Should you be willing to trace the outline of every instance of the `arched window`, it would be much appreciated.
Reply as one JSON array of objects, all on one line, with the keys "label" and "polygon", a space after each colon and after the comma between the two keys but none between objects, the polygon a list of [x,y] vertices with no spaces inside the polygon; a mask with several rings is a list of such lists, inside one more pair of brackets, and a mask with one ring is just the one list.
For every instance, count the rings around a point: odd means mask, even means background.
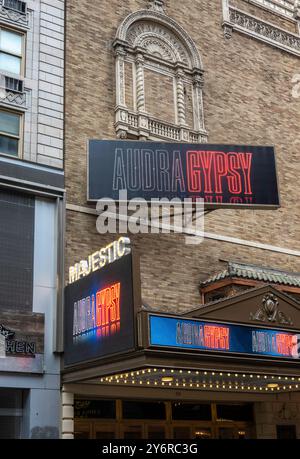
[{"label": "arched window", "polygon": [[150,0],[151,4],[149,10],[140,10],[127,16],[118,29],[114,43],[116,62],[116,133],[119,138],[131,138],[193,142],[207,142],[207,136],[204,121],[202,92],[203,86],[203,69],[201,59],[193,41],[181,26],[165,14],[162,0]]}]

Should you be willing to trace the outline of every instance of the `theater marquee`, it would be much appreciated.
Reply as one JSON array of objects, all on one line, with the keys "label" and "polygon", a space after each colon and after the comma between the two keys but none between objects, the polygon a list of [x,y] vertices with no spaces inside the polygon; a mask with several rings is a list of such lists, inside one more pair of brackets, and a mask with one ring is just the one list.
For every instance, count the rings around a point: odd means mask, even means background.
[{"label": "theater marquee", "polygon": [[128,199],[143,198],[148,201],[154,198],[181,198],[203,198],[207,207],[257,207],[278,208],[280,204],[277,181],[274,147],[268,146],[215,145],[204,144],[168,143],[125,141],[90,140],[88,148],[88,201],[94,201],[105,197],[118,201],[120,190],[127,190]]},{"label": "theater marquee", "polygon": [[299,360],[299,343],[300,335],[296,333],[275,329],[264,328],[224,323],[218,323],[195,320],[184,319],[179,317],[170,317],[149,314],[149,342],[150,346],[182,349],[191,350],[220,352],[228,354],[242,354],[255,357],[260,356],[293,359]]},{"label": "theater marquee", "polygon": [[132,253],[128,253],[97,270],[68,285],[65,290],[65,366],[72,366],[77,364],[99,359],[107,356],[133,350],[135,346],[135,307],[140,304],[139,287],[139,270]]}]

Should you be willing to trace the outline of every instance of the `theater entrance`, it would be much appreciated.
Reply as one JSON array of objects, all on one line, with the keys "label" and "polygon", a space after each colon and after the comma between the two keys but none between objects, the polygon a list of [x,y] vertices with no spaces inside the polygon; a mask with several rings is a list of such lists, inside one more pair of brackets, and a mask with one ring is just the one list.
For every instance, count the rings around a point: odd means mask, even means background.
[{"label": "theater entrance", "polygon": [[162,401],[158,402],[125,400],[90,400],[76,399],[75,404],[75,439],[214,439],[246,439],[255,438],[255,432],[253,414],[253,405],[249,403],[233,403],[229,404],[219,403],[193,403],[170,401]]}]

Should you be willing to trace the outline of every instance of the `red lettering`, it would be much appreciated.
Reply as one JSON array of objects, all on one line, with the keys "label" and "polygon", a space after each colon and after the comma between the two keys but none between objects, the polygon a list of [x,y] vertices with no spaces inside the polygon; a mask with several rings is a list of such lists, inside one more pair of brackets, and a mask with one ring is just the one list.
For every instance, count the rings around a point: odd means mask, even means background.
[{"label": "red lettering", "polygon": [[204,338],[205,346],[212,349],[220,349],[229,350],[229,329],[228,327],[224,327],[205,325],[204,328]]},{"label": "red lettering", "polygon": [[244,185],[245,187],[244,194],[254,194],[252,193],[251,180],[251,173],[252,157],[252,153],[239,153],[239,156],[243,174],[244,176]]},{"label": "red lettering", "polygon": [[203,171],[204,179],[204,193],[208,194],[213,192],[212,191],[211,175],[212,163],[212,152],[200,151],[202,152],[198,152],[201,154],[201,159]]},{"label": "red lettering", "polygon": [[283,355],[290,356],[292,355],[293,347],[293,335],[281,334],[277,334],[276,337],[276,349],[278,354]]},{"label": "red lettering", "polygon": [[228,162],[226,154],[222,152],[215,152],[214,161],[214,166],[215,188],[215,192],[218,193],[222,193],[223,191],[222,182],[222,178],[226,176],[228,172]]},{"label": "red lettering", "polygon": [[109,287],[101,290],[97,292],[96,297],[96,323],[97,327],[100,327],[110,325],[120,320],[120,283],[117,283]]},{"label": "red lettering", "polygon": [[241,194],[242,192],[242,185],[240,173],[235,169],[240,169],[240,163],[239,158],[237,153],[228,153],[228,174],[230,174],[228,177],[228,188],[230,193],[235,194]]},{"label": "red lettering", "polygon": [[187,154],[187,166],[188,184],[188,188],[189,192],[201,192],[201,184],[200,167],[200,163],[199,152],[195,151],[188,151]]}]

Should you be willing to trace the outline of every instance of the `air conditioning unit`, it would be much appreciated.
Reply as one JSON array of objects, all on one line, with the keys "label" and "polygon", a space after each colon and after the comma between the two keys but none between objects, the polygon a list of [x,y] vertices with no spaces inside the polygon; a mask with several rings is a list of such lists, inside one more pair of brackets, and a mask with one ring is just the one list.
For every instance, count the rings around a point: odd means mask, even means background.
[{"label": "air conditioning unit", "polygon": [[18,93],[24,93],[24,80],[19,79],[3,75],[0,75],[0,86],[6,90],[6,91]]},{"label": "air conditioning unit", "polygon": [[25,1],[19,0],[2,0],[2,3],[3,7],[8,9],[16,11],[22,14],[26,14],[27,10],[27,4]]}]

